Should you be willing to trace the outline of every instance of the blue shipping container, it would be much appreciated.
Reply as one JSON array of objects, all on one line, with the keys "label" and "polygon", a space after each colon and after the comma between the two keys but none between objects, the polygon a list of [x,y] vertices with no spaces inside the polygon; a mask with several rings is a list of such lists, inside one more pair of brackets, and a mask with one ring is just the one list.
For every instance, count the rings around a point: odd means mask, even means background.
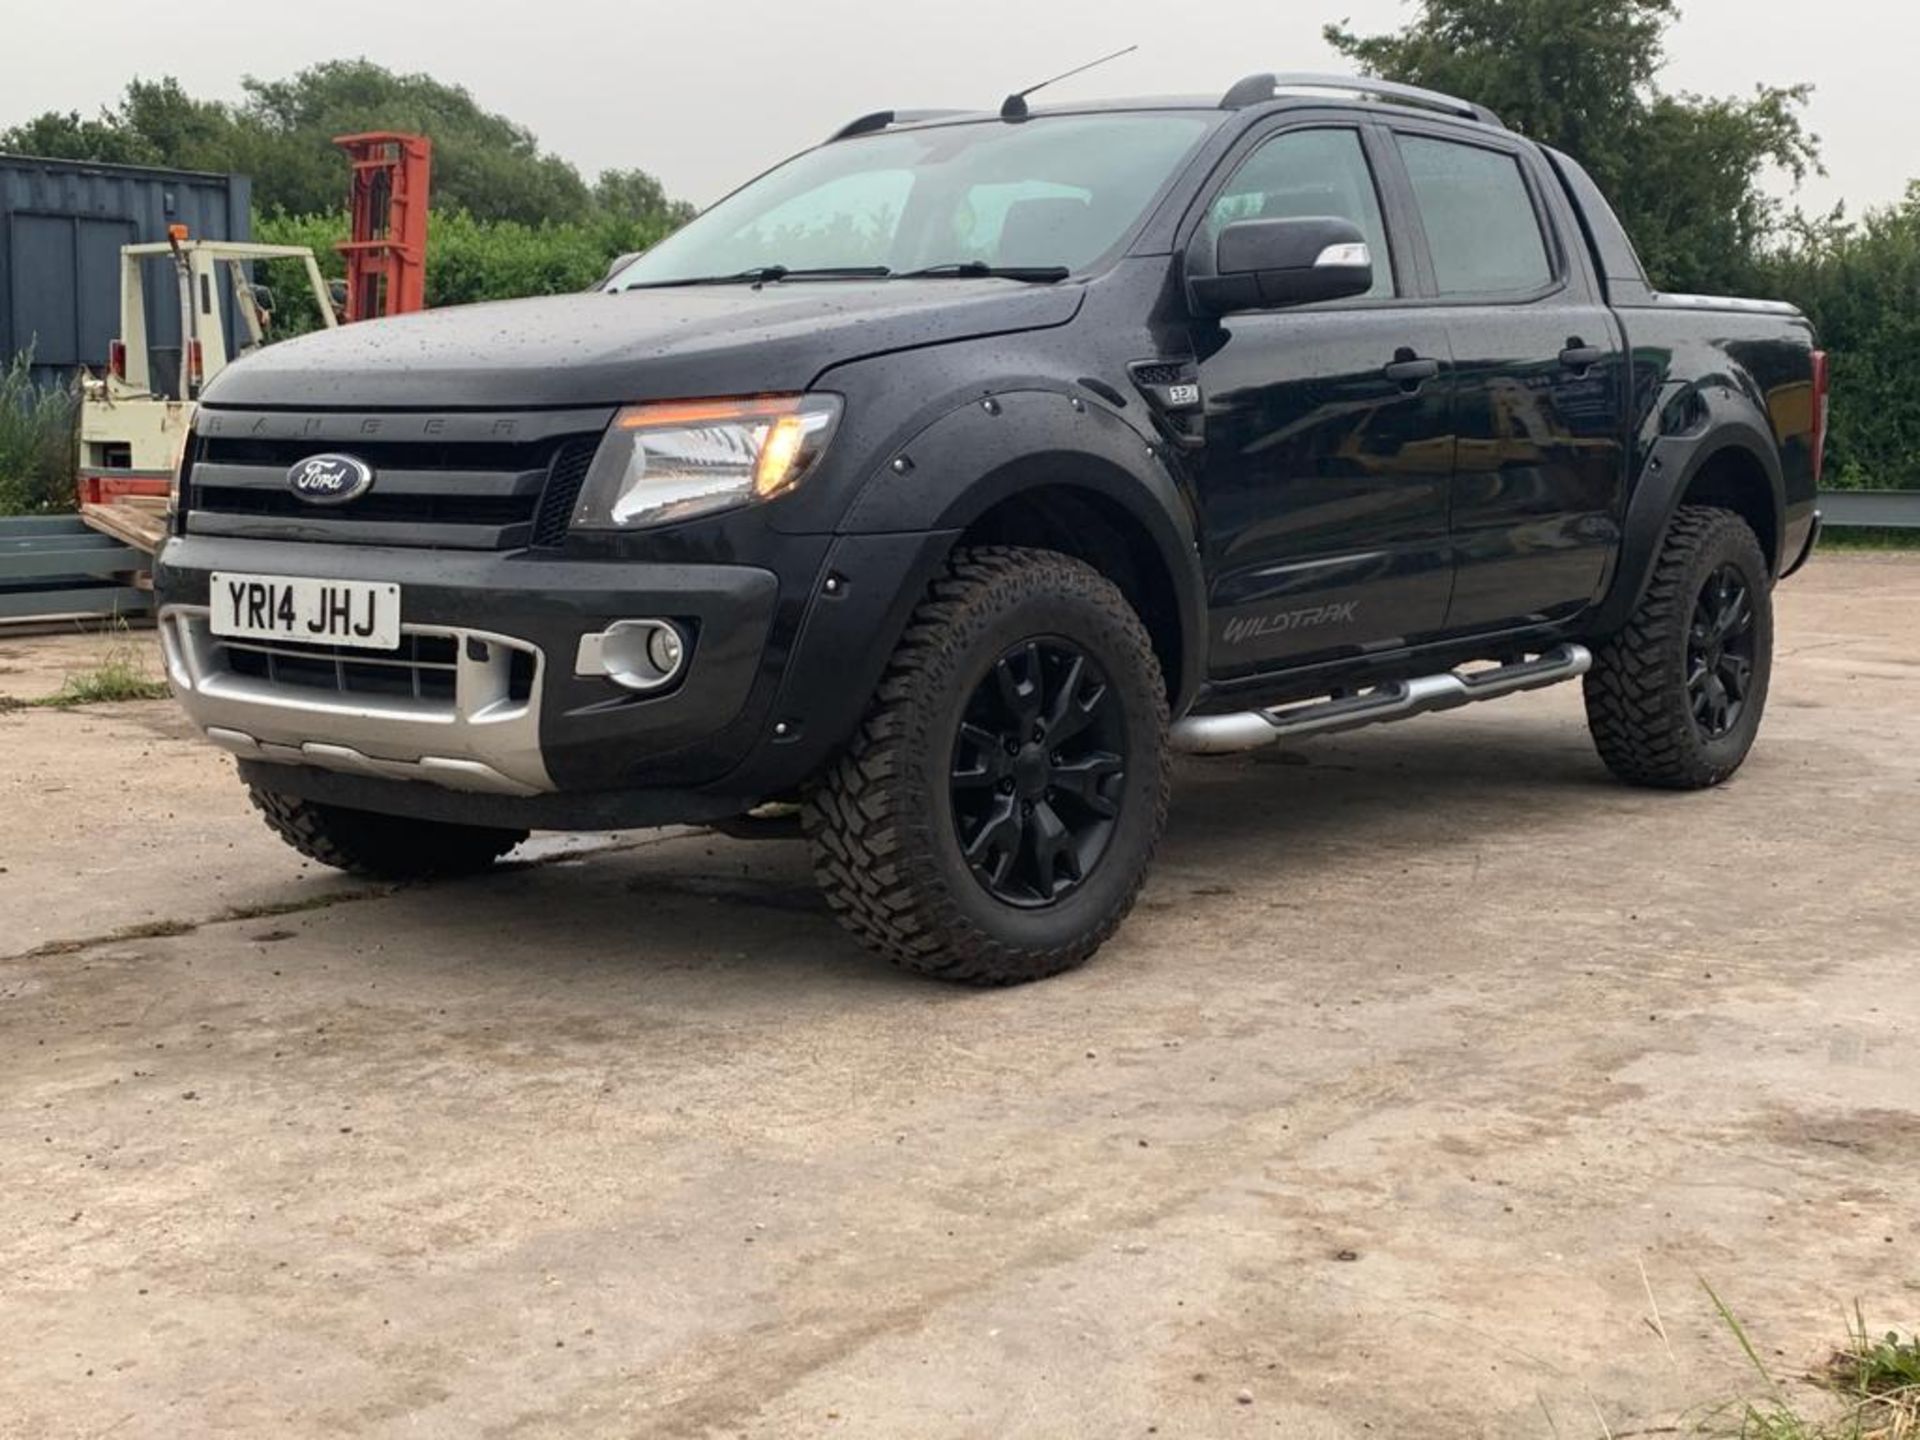
[{"label": "blue shipping container", "polygon": [[[0,155],[0,364],[32,344],[36,377],[53,382],[63,379],[79,366],[101,369],[119,329],[120,246],[166,240],[169,225],[185,223],[194,239],[250,240],[250,179],[240,176]],[[149,342],[155,350],[180,347],[179,318],[172,288],[150,266],[145,289]]]}]

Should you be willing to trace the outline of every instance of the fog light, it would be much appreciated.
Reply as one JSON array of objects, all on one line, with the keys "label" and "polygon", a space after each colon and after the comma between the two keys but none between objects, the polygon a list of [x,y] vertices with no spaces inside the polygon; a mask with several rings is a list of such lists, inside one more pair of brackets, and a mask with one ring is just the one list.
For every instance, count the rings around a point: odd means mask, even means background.
[{"label": "fog light", "polygon": [[685,638],[674,623],[656,618],[616,621],[603,631],[581,636],[574,673],[581,676],[603,676],[629,689],[644,691],[662,687],[676,678],[685,664],[687,648]]},{"label": "fog light", "polygon": [[683,647],[678,631],[668,625],[653,628],[647,639],[647,649],[648,657],[655,669],[668,678],[678,672],[683,656]]}]

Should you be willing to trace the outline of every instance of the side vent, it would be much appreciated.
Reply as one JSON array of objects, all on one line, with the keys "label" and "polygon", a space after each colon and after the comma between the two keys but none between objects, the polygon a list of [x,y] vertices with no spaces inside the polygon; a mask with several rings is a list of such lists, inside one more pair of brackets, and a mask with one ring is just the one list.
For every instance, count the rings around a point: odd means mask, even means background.
[{"label": "side vent", "polygon": [[1192,361],[1140,361],[1128,366],[1129,375],[1162,429],[1173,442],[1185,448],[1198,448],[1204,441],[1204,400],[1197,367]]}]

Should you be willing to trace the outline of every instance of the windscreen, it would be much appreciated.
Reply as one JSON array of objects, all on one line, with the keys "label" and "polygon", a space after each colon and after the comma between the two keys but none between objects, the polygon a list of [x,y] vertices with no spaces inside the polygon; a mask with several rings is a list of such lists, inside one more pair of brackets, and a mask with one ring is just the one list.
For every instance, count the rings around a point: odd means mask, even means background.
[{"label": "windscreen", "polygon": [[1115,248],[1217,117],[1185,112],[1039,116],[1022,123],[995,121],[934,126],[854,138],[803,153],[718,203],[611,279],[609,289],[688,282],[779,266],[790,272],[837,269],[895,273],[948,265],[1086,268]]}]

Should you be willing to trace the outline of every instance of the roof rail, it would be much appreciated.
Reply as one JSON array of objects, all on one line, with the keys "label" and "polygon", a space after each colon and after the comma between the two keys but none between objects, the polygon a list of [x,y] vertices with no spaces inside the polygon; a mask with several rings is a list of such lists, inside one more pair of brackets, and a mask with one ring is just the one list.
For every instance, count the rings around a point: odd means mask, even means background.
[{"label": "roof rail", "polygon": [[868,113],[849,122],[829,136],[826,143],[831,143],[861,135],[880,131],[897,124],[908,124],[963,115],[971,112],[955,109],[921,109],[917,110],[885,110]]},{"label": "roof rail", "polygon": [[1293,90],[1326,90],[1371,96],[1443,112],[1504,128],[1498,116],[1486,107],[1433,90],[1372,78],[1322,74],[1281,72],[1251,75],[1238,82],[1222,97],[1219,109],[1234,110],[1273,99],[1279,92]]}]

